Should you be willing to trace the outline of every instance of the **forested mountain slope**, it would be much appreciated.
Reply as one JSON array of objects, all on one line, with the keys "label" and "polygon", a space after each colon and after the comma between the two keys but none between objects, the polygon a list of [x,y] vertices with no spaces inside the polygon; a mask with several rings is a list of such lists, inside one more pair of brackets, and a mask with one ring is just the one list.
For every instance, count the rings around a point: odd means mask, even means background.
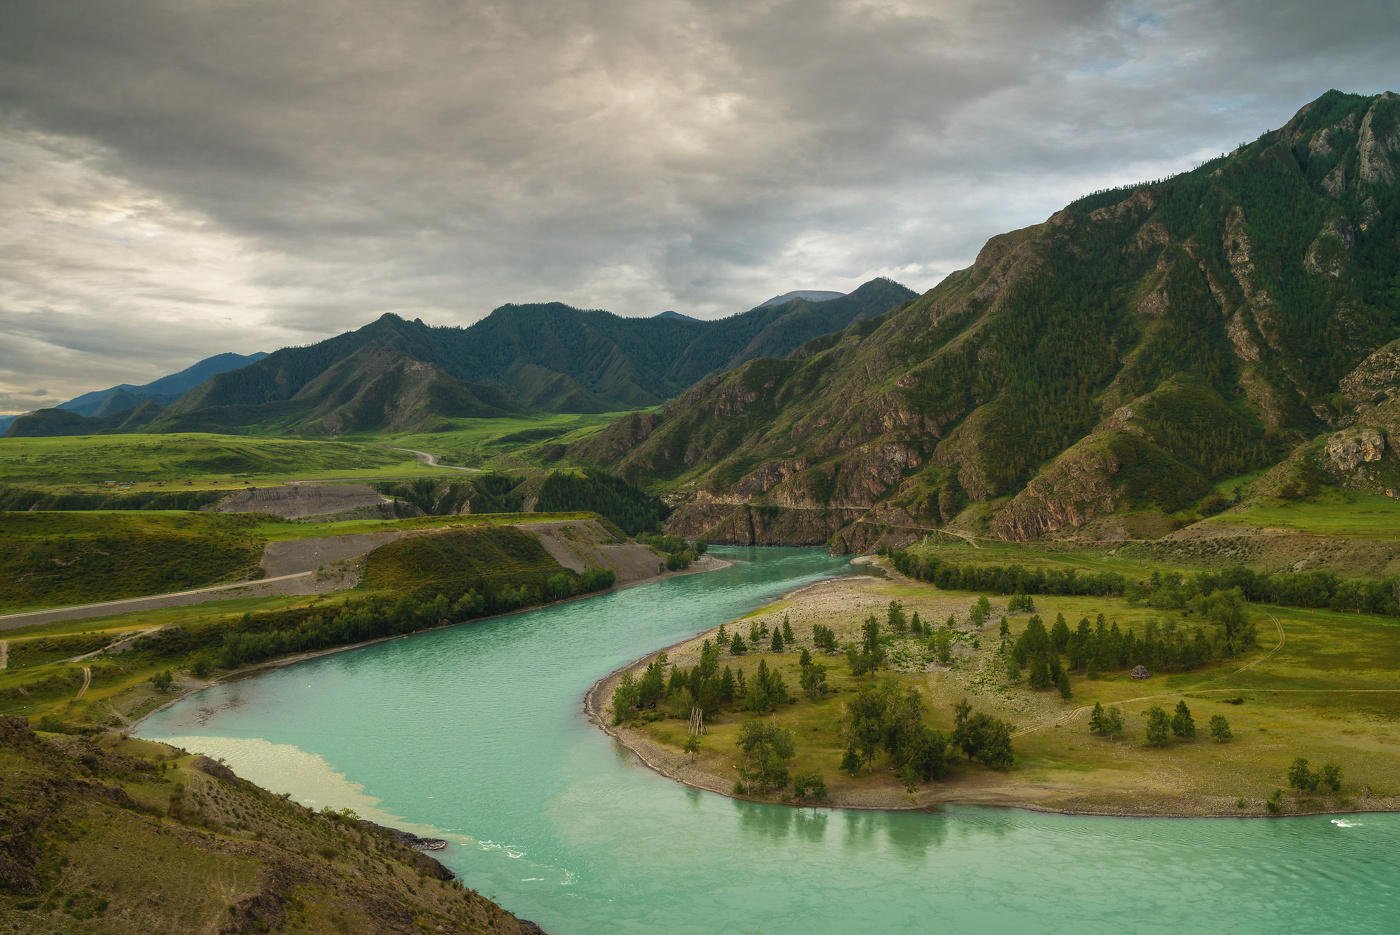
[{"label": "forested mountain slope", "polygon": [[506,305],[469,328],[436,328],[388,314],[364,327],[306,347],[285,348],[244,367],[216,375],[134,427],[129,412],[120,419],[79,420],[43,411],[16,421],[13,435],[82,434],[110,431],[300,432],[310,434],[431,428],[438,417],[502,415],[527,410],[587,413],[649,407],[673,397],[707,375],[763,355],[784,356],[806,341],[884,312],[916,295],[890,280],[876,279],[843,297],[822,302],[798,298],[715,321],[699,321],[681,316],[623,318],[604,311],[584,311],[560,304]]},{"label": "forested mountain slope", "polygon": [[[1301,110],[1284,128],[1170,180],[1089,195],[1034,227],[991,238],[974,262],[907,306],[807,343],[785,360],[757,359],[694,387],[659,416],[633,415],[570,448],[569,457],[694,495],[672,520],[672,530],[724,542],[862,544],[872,523],[924,529],[959,519],[1009,540],[1069,532],[1115,517],[1117,536],[1191,505],[1212,492],[1212,481],[1273,465],[1310,440],[1360,422],[1383,425],[1400,364],[1393,340],[1400,322],[1400,97],[1329,93]],[[1396,460],[1382,428],[1370,428],[1362,446],[1366,460]]]}]

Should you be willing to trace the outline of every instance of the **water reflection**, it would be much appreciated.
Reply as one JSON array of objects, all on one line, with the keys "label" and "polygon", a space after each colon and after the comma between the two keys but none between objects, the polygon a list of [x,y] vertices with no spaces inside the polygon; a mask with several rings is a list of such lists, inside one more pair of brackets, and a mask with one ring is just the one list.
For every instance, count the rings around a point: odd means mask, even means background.
[{"label": "water reflection", "polygon": [[824,839],[830,815],[829,811],[822,809],[796,809],[796,816],[793,823],[798,838],[810,844],[820,843]]},{"label": "water reflection", "polygon": [[885,826],[891,850],[911,863],[925,861],[930,849],[941,847],[947,839],[948,823],[944,815],[919,812],[888,814]]},{"label": "water reflection", "polygon": [[778,807],[739,800],[734,800],[740,832],[764,836],[778,840],[785,840],[791,832],[795,809],[787,807]]}]

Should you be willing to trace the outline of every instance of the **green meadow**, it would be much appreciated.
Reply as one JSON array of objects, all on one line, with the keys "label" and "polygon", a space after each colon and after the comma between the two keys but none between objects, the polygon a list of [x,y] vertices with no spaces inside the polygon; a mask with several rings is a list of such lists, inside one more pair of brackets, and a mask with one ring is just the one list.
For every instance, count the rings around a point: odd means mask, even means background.
[{"label": "green meadow", "polygon": [[148,490],[158,484],[171,489],[200,489],[218,486],[258,486],[293,480],[438,476],[459,473],[425,465],[411,453],[362,442],[250,437],[191,433],[163,435],[118,435],[0,439],[0,484],[51,487],[132,484]]},{"label": "green meadow", "polygon": [[1325,487],[1318,495],[1307,500],[1286,500],[1275,498],[1262,498],[1203,521],[1206,525],[1220,527],[1249,527],[1278,529],[1341,537],[1386,540],[1400,539],[1400,501],[1370,493]]},{"label": "green meadow", "polygon": [[597,432],[626,413],[615,412],[596,414],[541,414],[491,419],[465,419],[451,420],[453,427],[445,431],[362,437],[383,443],[431,452],[441,458],[443,463],[489,470],[516,470],[540,466],[537,460],[523,456],[523,451],[547,444],[566,445]]}]

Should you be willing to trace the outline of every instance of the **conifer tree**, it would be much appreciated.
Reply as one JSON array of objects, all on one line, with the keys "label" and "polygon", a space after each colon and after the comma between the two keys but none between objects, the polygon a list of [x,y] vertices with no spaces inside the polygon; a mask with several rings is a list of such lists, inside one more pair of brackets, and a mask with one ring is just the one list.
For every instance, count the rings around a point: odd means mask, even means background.
[{"label": "conifer tree", "polygon": [[858,775],[862,762],[861,758],[853,746],[848,746],[843,756],[839,766],[840,770],[847,773],[854,778]]},{"label": "conifer tree", "polygon": [[1042,690],[1050,687],[1051,679],[1048,666],[1043,653],[1037,652],[1032,654],[1030,661],[1029,683],[1032,688]]},{"label": "conifer tree", "polygon": [[1168,742],[1170,730],[1170,719],[1164,710],[1159,706],[1153,705],[1143,716],[1147,719],[1146,738],[1148,745],[1158,747],[1165,746]]},{"label": "conifer tree", "polygon": [[719,686],[719,701],[725,704],[732,703],[736,698],[738,689],[734,674],[730,667],[726,665],[723,671]]},{"label": "conifer tree", "polygon": [[918,611],[915,611],[912,616],[910,624],[910,633],[917,636],[923,634],[924,630],[923,624],[920,618]]},{"label": "conifer tree", "polygon": [[1089,720],[1089,728],[1091,733],[1098,734],[1104,733],[1105,718],[1103,706],[1100,702],[1096,701]]},{"label": "conifer tree", "polygon": [[770,648],[772,652],[782,652],[784,648],[783,634],[780,628],[774,627]]},{"label": "conifer tree", "polygon": [[740,634],[735,632],[732,638],[729,649],[731,654],[736,656],[743,654],[748,650]]},{"label": "conifer tree", "polygon": [[1171,719],[1171,730],[1174,735],[1186,739],[1195,738],[1197,731],[1192,716],[1184,700],[1180,700]]},{"label": "conifer tree", "polygon": [[902,605],[899,601],[892,600],[889,605],[887,611],[887,625],[890,631],[894,633],[900,634],[904,633],[907,627],[907,622]]},{"label": "conifer tree", "polygon": [[806,647],[802,647],[799,663],[800,667],[805,668],[811,666],[813,663],[810,651]]},{"label": "conifer tree", "polygon": [[1225,742],[1232,739],[1233,735],[1226,718],[1222,715],[1217,714],[1212,717],[1210,721],[1210,736],[1218,742]]},{"label": "conifer tree", "polygon": [[725,624],[721,624],[716,635],[716,644],[722,647],[726,646],[729,642],[729,636],[727,632]]},{"label": "conifer tree", "polygon": [[1072,694],[1072,690],[1068,674],[1064,669],[1060,669],[1057,681],[1057,685],[1060,696],[1065,700],[1069,700]]},{"label": "conifer tree", "polygon": [[785,643],[790,644],[794,642],[794,637],[788,616],[786,614],[783,619],[782,628],[782,635]]},{"label": "conifer tree", "polygon": [[1123,733],[1124,726],[1121,709],[1116,706],[1107,709],[1104,714],[1104,733],[1111,738],[1115,737]]}]

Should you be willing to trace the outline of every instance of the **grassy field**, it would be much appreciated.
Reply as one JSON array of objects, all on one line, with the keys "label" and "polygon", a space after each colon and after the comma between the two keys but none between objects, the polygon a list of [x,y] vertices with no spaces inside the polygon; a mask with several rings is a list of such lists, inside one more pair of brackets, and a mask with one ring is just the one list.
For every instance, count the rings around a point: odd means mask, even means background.
[{"label": "grassy field", "polygon": [[[4,632],[9,658],[9,667],[0,671],[0,714],[21,715],[36,719],[55,712],[67,723],[114,727],[141,716],[168,700],[170,696],[156,691],[149,682],[152,675],[169,667],[172,662],[130,652],[96,663],[102,673],[78,700],[82,663],[66,661],[104,645],[164,627],[235,626],[246,613],[330,604],[332,597],[318,596],[246,598],[33,626]],[[177,686],[190,684],[191,678],[176,662]],[[51,687],[35,690],[46,683]]]},{"label": "grassy field", "polygon": [[[1017,542],[978,537],[974,544],[953,535],[934,533],[906,548],[924,559],[933,557],[962,566],[1017,565],[1029,570],[1075,569],[1082,573],[1115,572],[1130,580],[1148,578],[1154,570],[1166,571],[1177,567],[1157,559],[1120,554],[1121,543],[1065,542],[1044,541],[1032,542]],[[1188,566],[1183,565],[1176,569],[1185,571]]]},{"label": "grassy field", "polygon": [[366,443],[196,434],[140,434],[43,438],[0,438],[0,484],[53,487],[70,486],[101,486],[110,481],[148,489],[157,486],[201,489],[228,486],[267,485],[284,481],[363,477],[438,476],[457,473],[427,466],[408,453]]},{"label": "grassy field", "polygon": [[0,567],[7,569],[0,581],[0,611],[11,612],[32,608],[61,606],[167,592],[247,577],[257,571],[264,542],[252,532],[258,520],[250,515],[133,511],[105,512],[0,513]]},{"label": "grassy field", "polygon": [[520,470],[540,465],[521,457],[518,452],[547,442],[565,445],[598,431],[626,413],[615,412],[599,414],[542,414],[494,419],[455,419],[455,428],[451,431],[380,436],[366,436],[362,439],[431,452],[441,458],[443,463],[492,470]]},{"label": "grassy field", "polygon": [[517,528],[497,525],[480,525],[474,528],[453,529],[430,536],[405,537],[380,547],[369,555],[366,562],[364,584],[365,588],[426,596],[441,593],[463,593],[472,588],[480,589],[486,579],[506,578],[541,588],[546,579],[566,571],[542,546],[538,538]]},{"label": "grassy field", "polygon": [[1329,488],[1316,497],[1306,501],[1293,501],[1274,498],[1262,498],[1241,508],[1222,513],[1203,521],[1203,525],[1223,527],[1261,527],[1313,533],[1328,536],[1386,540],[1400,540],[1400,501],[1369,493]]},{"label": "grassy field", "polygon": [[595,514],[584,512],[543,513],[498,513],[419,517],[395,520],[351,520],[327,523],[283,522],[261,517],[264,521],[252,527],[252,533],[265,541],[286,541],[398,530],[409,530],[480,525],[512,525],[594,518]]},{"label": "grassy field", "polygon": [[[751,626],[775,627],[788,615],[801,646],[812,648],[812,623],[832,626],[842,643],[858,641],[861,620],[897,599],[929,623],[957,618],[951,665],[935,663],[928,641],[910,636],[885,640],[892,666],[882,675],[919,690],[926,704],[925,723],[951,732],[953,702],[961,699],[1015,725],[1016,766],[1003,773],[963,763],[944,781],[925,784],[911,797],[895,778],[887,755],[853,778],[838,768],[845,749],[842,727],[844,703],[873,677],[853,678],[843,655],[815,654],[836,693],[821,701],[798,700],[769,715],[796,735],[795,771],[817,769],[836,803],[893,807],[958,802],[1035,805],[1073,811],[1140,814],[1263,814],[1265,797],[1286,784],[1286,771],[1295,757],[1342,766],[1345,778],[1340,796],[1289,796],[1284,810],[1340,810],[1395,807],[1382,797],[1400,796],[1400,625],[1394,618],[1249,605],[1259,629],[1261,646],[1238,659],[1215,661],[1200,671],[1158,674],[1138,682],[1124,670],[1093,679],[1073,675],[1071,700],[1008,679],[997,633],[1006,598],[993,599],[993,616],[984,629],[970,625],[967,611],[979,595],[910,582],[859,578],[825,584],[748,616],[736,626],[746,637]],[[1037,610],[1048,626],[1062,612],[1071,626],[1100,614],[1141,636],[1149,619],[1165,625],[1176,614],[1106,598],[1036,598]],[[734,709],[709,722],[696,767],[732,784],[739,726],[754,715]],[[1191,708],[1200,736],[1155,749],[1146,745],[1144,712],[1155,704],[1170,712],[1181,699]],[[798,652],[724,655],[720,664],[743,669],[751,679],[761,659],[782,671],[790,692],[799,694]],[[644,732],[682,763],[687,721],[662,714]],[[1127,732],[1112,740],[1090,734],[1086,710],[1096,702],[1121,707]],[[1213,715],[1226,716],[1235,737],[1225,744],[1209,740],[1208,724]],[[672,661],[687,666],[698,662],[698,639],[671,652]],[[1013,636],[1025,629],[1029,613],[1008,615]]]}]

